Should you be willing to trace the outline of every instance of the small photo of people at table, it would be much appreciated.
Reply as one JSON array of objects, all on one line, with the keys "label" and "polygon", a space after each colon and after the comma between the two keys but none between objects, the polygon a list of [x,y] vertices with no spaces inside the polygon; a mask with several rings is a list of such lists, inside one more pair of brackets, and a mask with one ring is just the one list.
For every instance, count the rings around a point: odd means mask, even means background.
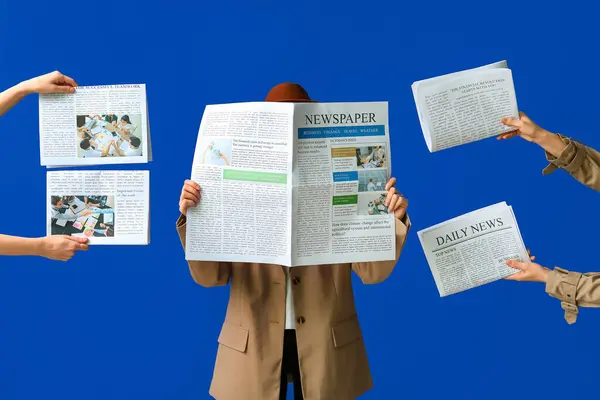
[{"label": "small photo of people at table", "polygon": [[385,146],[381,145],[365,146],[357,147],[356,149],[357,169],[386,168],[386,157]]},{"label": "small photo of people at table", "polygon": [[51,223],[51,235],[62,235],[92,237],[114,237],[115,231],[114,201],[114,196],[98,195],[73,195],[69,196],[59,195],[53,195],[51,198],[51,211],[50,215]]},{"label": "small photo of people at table", "polygon": [[142,156],[142,133],[141,114],[115,115],[117,114],[100,114],[96,115],[77,115],[77,155],[81,158],[104,157],[133,157]]}]

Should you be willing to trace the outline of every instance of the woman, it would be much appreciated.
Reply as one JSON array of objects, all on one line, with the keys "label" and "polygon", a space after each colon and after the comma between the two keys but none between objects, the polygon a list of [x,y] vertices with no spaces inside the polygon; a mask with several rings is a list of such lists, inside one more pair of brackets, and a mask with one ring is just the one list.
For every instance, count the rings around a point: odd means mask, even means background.
[{"label": "woman", "polygon": [[[600,192],[600,152],[562,135],[552,133],[538,126],[524,114],[520,112],[520,120],[508,118],[503,118],[501,122],[518,130],[500,135],[497,139],[506,139],[516,136],[520,136],[526,140],[538,144],[546,151],[546,157],[550,164],[542,173],[548,174],[560,168],[565,170],[581,183],[595,190]],[[578,306],[589,307],[600,307],[600,273],[585,273],[571,272],[557,267],[552,270],[532,262],[523,263],[518,261],[510,260],[507,265],[520,271],[506,279],[511,280],[541,282],[546,283],[546,291],[549,295],[561,300],[561,305],[565,312],[565,319],[570,325],[576,321],[578,312]]]},{"label": "woman", "polygon": [[[352,292],[352,270],[367,284],[375,284],[383,281],[391,274],[402,251],[410,225],[406,209],[409,202],[395,188],[396,180],[392,177],[385,186],[384,204],[389,213],[394,215],[396,256],[394,260],[379,262],[362,262],[306,266],[290,268],[272,264],[208,261],[187,261],[192,278],[200,285],[207,287],[230,285],[230,300],[225,319],[218,340],[219,344],[210,393],[217,400],[242,400],[285,399],[289,380],[294,382],[294,399],[354,399],[373,387],[367,356]],[[184,249],[186,244],[187,209],[201,203],[201,188],[196,182],[185,181],[180,198],[180,217],[176,224]],[[280,84],[271,90],[264,101],[271,102],[308,102],[312,101],[304,89],[297,84]],[[203,204],[204,210],[216,204],[208,195]]]},{"label": "woman", "polygon": [[127,115],[123,115],[120,120],[116,127],[119,133],[120,137],[124,140],[128,141],[130,136],[133,132],[134,131],[134,127],[130,120],[129,116]]},{"label": "woman", "polygon": [[[88,250],[87,238],[76,238],[60,235],[37,238],[28,238],[5,235],[0,235],[0,255],[35,255],[45,257],[50,259],[66,261],[73,257],[77,250]],[[36,93],[74,93],[77,83],[71,78],[57,71],[22,82],[0,93],[0,117],[28,95]]]}]

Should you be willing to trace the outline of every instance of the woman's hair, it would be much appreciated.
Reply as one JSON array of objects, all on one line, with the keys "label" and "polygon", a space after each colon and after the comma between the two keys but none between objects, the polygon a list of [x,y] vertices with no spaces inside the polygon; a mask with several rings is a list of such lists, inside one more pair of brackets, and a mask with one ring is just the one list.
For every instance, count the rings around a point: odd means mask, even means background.
[{"label": "woman's hair", "polygon": [[83,139],[80,143],[80,147],[84,150],[88,150],[90,148],[91,144],[89,139]]},{"label": "woman's hair", "polygon": [[128,124],[132,124],[131,123],[130,119],[128,115],[123,115],[121,118],[121,120],[127,122]]},{"label": "woman's hair", "polygon": [[60,196],[51,196],[51,203],[54,207],[55,206],[59,203],[58,202],[62,200],[62,197]]}]

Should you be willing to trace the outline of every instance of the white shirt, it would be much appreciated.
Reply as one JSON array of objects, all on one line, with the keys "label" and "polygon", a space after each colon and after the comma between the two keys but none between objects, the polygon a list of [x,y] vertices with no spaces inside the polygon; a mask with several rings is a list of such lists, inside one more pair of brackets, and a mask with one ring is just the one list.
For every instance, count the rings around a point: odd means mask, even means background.
[{"label": "white shirt", "polygon": [[290,272],[288,267],[283,267],[286,278],[286,298],[285,329],[295,329],[295,314],[293,298],[292,287],[291,289],[292,284]]},{"label": "white shirt", "polygon": [[367,186],[367,190],[370,191],[376,191],[377,186],[376,186],[374,182],[369,182]]},{"label": "white shirt", "polygon": [[141,143],[139,148],[135,149],[131,148],[129,142],[125,141],[123,141],[120,147],[121,151],[123,151],[124,155],[129,157],[140,156],[142,155],[141,145]]},{"label": "white shirt", "polygon": [[102,152],[98,151],[94,149],[90,146],[91,147],[86,150],[84,150],[84,152],[83,156],[87,158],[88,157],[102,157]]}]

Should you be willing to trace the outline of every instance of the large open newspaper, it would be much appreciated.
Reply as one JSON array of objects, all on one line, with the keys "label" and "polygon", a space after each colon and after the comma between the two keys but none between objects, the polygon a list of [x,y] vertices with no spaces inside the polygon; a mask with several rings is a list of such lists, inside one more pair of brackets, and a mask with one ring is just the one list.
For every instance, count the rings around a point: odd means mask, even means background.
[{"label": "large open newspaper", "polygon": [[519,118],[515,90],[511,71],[508,67],[506,61],[502,61],[477,68],[419,81],[412,83],[412,89],[420,123],[428,149],[432,152],[491,137],[515,129],[504,125],[499,121],[503,117]]},{"label": "large open newspaper", "polygon": [[293,266],[353,262],[393,260],[395,256],[395,220],[384,205],[385,189],[391,166],[388,126],[388,106],[386,102],[355,103],[268,103],[259,102],[207,106],[201,121],[192,170],[192,179],[200,185],[202,198],[198,207],[188,210],[186,258],[192,260],[255,262]]},{"label": "large open newspaper", "polygon": [[47,234],[87,237],[90,244],[149,244],[149,171],[53,171],[47,173]]},{"label": "large open newspaper", "polygon": [[518,272],[504,264],[508,260],[530,261],[522,239],[512,208],[503,202],[480,209],[431,227],[418,232],[419,238],[441,297],[459,292],[504,278]]},{"label": "large open newspaper", "polygon": [[130,163],[145,163],[151,160],[151,150],[146,95],[146,88],[144,84],[129,85],[85,86],[76,87],[75,94],[56,93],[39,95],[41,165],[50,167]]}]

